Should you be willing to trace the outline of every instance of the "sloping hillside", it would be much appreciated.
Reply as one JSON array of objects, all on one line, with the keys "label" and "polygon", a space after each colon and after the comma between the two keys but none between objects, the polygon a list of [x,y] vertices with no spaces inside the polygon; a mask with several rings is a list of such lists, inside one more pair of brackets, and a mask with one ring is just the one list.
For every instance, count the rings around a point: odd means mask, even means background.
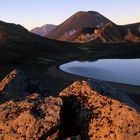
[{"label": "sloping hillside", "polygon": [[[102,15],[97,12],[93,11],[83,12],[85,11],[82,11],[78,12],[73,15],[61,24],[59,26],[58,25],[56,29],[49,33],[46,37],[54,39],[66,40],[68,37],[72,35],[80,29],[84,28],[85,27],[101,27],[105,25],[106,23],[111,22],[111,21]],[[65,35],[65,39],[64,37]]]},{"label": "sloping hillside", "polygon": [[93,42],[105,43],[120,42],[140,42],[140,23],[136,23],[127,25],[121,25],[123,26],[117,25],[99,13],[94,11],[89,11],[87,12],[81,11],[76,13],[69,18],[58,26],[51,32],[47,35],[46,36],[46,37],[58,40],[65,41],[80,43]]}]

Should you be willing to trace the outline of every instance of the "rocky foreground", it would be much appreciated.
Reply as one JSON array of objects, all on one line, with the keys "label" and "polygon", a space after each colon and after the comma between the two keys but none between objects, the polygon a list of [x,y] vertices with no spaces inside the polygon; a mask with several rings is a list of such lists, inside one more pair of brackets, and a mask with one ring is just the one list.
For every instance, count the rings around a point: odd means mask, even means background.
[{"label": "rocky foreground", "polygon": [[77,81],[59,93],[58,97],[47,96],[47,91],[40,87],[38,81],[32,80],[22,71],[18,70],[14,70],[3,79],[0,84],[0,140],[67,140],[132,140],[140,140],[140,120],[139,107],[124,93],[118,90],[111,88],[107,84],[100,81],[95,80],[83,81]]}]

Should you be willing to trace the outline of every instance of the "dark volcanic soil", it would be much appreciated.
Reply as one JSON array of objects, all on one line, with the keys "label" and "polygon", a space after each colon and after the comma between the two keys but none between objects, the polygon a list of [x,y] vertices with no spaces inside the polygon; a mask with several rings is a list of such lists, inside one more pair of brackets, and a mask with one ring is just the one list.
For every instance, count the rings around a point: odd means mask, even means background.
[{"label": "dark volcanic soil", "polygon": [[[0,41],[0,79],[2,79],[10,72],[14,69],[18,68],[23,70],[27,73],[33,78],[38,79],[43,86],[47,88],[47,89],[51,95],[55,95],[65,87],[72,83],[76,80],[80,79],[84,79],[86,78],[71,75],[63,72],[58,69],[59,65],[70,61],[77,60],[83,61],[87,60],[91,61],[103,58],[140,58],[140,43],[114,43],[100,44],[92,43],[82,44],[78,44],[57,41],[40,37],[36,35],[29,32],[20,25],[10,24],[0,21],[1,40]],[[136,86],[131,87],[126,85],[112,84],[114,87],[114,85],[118,88],[123,88],[125,89],[133,94],[139,94],[139,87],[134,87]]]}]

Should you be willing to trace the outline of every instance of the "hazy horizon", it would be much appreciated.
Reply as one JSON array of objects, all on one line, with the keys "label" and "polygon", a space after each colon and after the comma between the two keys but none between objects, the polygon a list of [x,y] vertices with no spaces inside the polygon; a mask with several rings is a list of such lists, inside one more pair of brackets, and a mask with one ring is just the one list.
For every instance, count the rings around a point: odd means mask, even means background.
[{"label": "hazy horizon", "polygon": [[131,0],[124,1],[120,0],[110,0],[106,1],[102,0],[89,0],[85,1],[79,0],[75,1],[73,0],[65,2],[64,0],[59,1],[53,0],[47,0],[49,1],[43,0],[38,1],[32,0],[28,1],[26,0],[22,1],[14,0],[13,1],[9,0],[5,0],[1,2],[0,9],[1,17],[0,15],[0,20],[7,22],[13,23],[20,24],[29,30],[33,28],[41,26],[45,24],[53,24],[58,25],[78,11],[97,11],[117,24],[127,24],[131,23],[140,22],[140,16],[138,16],[138,13],[140,13],[140,2],[139,0],[135,0],[135,2]]}]

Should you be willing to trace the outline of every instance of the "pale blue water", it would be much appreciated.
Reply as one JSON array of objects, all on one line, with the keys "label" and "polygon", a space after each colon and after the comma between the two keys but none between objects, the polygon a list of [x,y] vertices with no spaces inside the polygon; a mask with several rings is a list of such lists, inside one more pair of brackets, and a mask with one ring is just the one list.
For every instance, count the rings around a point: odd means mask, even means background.
[{"label": "pale blue water", "polygon": [[91,78],[102,80],[115,82],[120,83],[130,84],[135,85],[140,85],[140,59],[101,59],[96,61],[90,62],[87,61],[83,62],[75,61],[61,65],[60,68],[62,70],[69,73],[77,75],[86,77]]}]

